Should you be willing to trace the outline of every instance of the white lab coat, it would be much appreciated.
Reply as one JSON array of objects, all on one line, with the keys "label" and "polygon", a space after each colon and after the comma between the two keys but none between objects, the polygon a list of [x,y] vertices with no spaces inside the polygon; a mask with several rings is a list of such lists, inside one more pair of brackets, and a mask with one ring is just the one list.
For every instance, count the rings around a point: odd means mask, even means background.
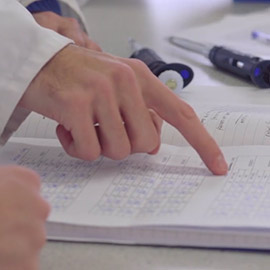
[{"label": "white lab coat", "polygon": [[[35,21],[32,16],[23,6],[30,4],[34,0],[0,0],[0,90],[0,145],[5,143],[11,135],[18,127],[27,116],[29,112],[17,106],[20,99],[30,83],[44,65],[59,51],[68,44],[74,42],[50,30],[39,26]],[[79,8],[75,0],[61,0],[71,7],[79,14],[81,14]]]}]

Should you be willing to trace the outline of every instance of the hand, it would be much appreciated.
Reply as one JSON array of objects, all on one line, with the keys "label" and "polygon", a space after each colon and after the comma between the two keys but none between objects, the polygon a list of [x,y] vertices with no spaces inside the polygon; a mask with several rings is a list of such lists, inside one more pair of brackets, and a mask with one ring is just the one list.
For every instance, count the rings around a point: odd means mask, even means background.
[{"label": "hand", "polygon": [[[140,60],[115,57],[111,55],[82,48],[70,44],[57,54],[42,70],[31,83],[20,102],[20,106],[37,112],[55,120],[59,123],[57,130],[58,137],[67,153],[72,156],[88,160],[95,160],[100,154],[115,159],[121,159],[132,153],[143,152],[156,152],[160,144],[159,126],[156,124],[155,117],[157,115],[177,128],[197,151],[210,170],[216,174],[226,174],[227,166],[220,150],[215,142],[202,125],[191,107],[179,98],[153,75],[147,67]],[[149,109],[156,113],[150,115]],[[95,127],[96,122],[99,126]]]},{"label": "hand", "polygon": [[47,11],[49,12],[43,12],[33,13],[33,16],[38,24],[46,28],[53,30],[58,33],[73,40],[78,46],[81,46],[90,49],[94,50],[101,51],[101,49],[98,44],[97,44],[88,37],[86,33],[82,30],[80,25],[77,20],[73,18],[63,17],[53,12]]},{"label": "hand", "polygon": [[41,197],[39,193],[40,184],[38,176],[34,172],[20,167],[11,166],[7,167],[0,167],[0,254],[0,270],[34,270],[38,269],[38,262],[39,252],[45,241],[45,221],[48,215],[49,210],[49,206]]}]

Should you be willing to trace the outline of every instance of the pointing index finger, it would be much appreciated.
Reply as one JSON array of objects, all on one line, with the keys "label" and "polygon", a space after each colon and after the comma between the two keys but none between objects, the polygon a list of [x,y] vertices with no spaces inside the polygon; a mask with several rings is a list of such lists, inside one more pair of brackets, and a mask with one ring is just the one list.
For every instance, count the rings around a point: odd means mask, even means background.
[{"label": "pointing index finger", "polygon": [[192,107],[178,97],[158,80],[152,80],[153,83],[144,94],[147,105],[149,107],[156,111],[163,119],[178,129],[179,131],[198,153],[206,165],[214,174],[219,175],[226,174],[228,167],[221,151],[214,139],[210,135],[201,123]]}]

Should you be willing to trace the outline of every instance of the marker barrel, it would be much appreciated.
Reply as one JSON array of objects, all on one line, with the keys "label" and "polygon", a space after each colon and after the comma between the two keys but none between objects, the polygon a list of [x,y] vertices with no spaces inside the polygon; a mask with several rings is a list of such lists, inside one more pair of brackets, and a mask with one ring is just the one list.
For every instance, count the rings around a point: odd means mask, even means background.
[{"label": "marker barrel", "polygon": [[[165,71],[173,71],[171,74],[173,74],[173,79],[177,82],[183,81],[182,82],[182,83],[178,85],[178,89],[177,92],[179,93],[180,88],[179,90],[181,84],[181,89],[185,87],[192,81],[194,74],[191,68],[183,64],[177,63],[166,64],[156,53],[155,51],[149,48],[141,48],[141,49],[134,52],[133,53],[130,57],[130,58],[134,58],[139,59],[145,63],[152,72],[152,73],[158,77],[162,76],[162,80],[164,83],[164,78],[168,76],[168,75],[164,76],[164,74],[162,75],[162,73],[166,72],[166,74],[170,74]],[[176,73],[178,74],[179,78],[176,79]]]},{"label": "marker barrel", "polygon": [[239,53],[235,51],[226,49],[225,47],[214,46],[211,50],[209,54],[209,58],[212,63],[218,68],[228,72],[234,75],[242,78],[246,80],[250,81],[257,86],[261,88],[270,88],[270,61],[263,61],[261,58]]}]

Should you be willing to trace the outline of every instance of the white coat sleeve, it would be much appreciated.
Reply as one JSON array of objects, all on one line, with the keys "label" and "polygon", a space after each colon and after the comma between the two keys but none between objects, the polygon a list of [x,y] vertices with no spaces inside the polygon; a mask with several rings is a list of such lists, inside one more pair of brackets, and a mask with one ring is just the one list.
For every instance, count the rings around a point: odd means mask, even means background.
[{"label": "white coat sleeve", "polygon": [[[68,17],[73,17],[77,19],[81,24],[82,27],[88,34],[89,30],[86,21],[79,4],[77,0],[58,0],[59,3],[61,7],[63,14],[64,12],[63,16]],[[17,0],[26,7],[37,0]],[[67,14],[64,13],[68,12],[67,13]]]},{"label": "white coat sleeve", "polygon": [[29,112],[18,107],[17,104],[30,83],[44,65],[58,52],[68,44],[73,42],[73,41],[60,35],[53,31],[39,26],[35,21],[30,13],[16,0],[0,0],[0,64],[0,144],[4,144],[7,140],[28,114]]}]

